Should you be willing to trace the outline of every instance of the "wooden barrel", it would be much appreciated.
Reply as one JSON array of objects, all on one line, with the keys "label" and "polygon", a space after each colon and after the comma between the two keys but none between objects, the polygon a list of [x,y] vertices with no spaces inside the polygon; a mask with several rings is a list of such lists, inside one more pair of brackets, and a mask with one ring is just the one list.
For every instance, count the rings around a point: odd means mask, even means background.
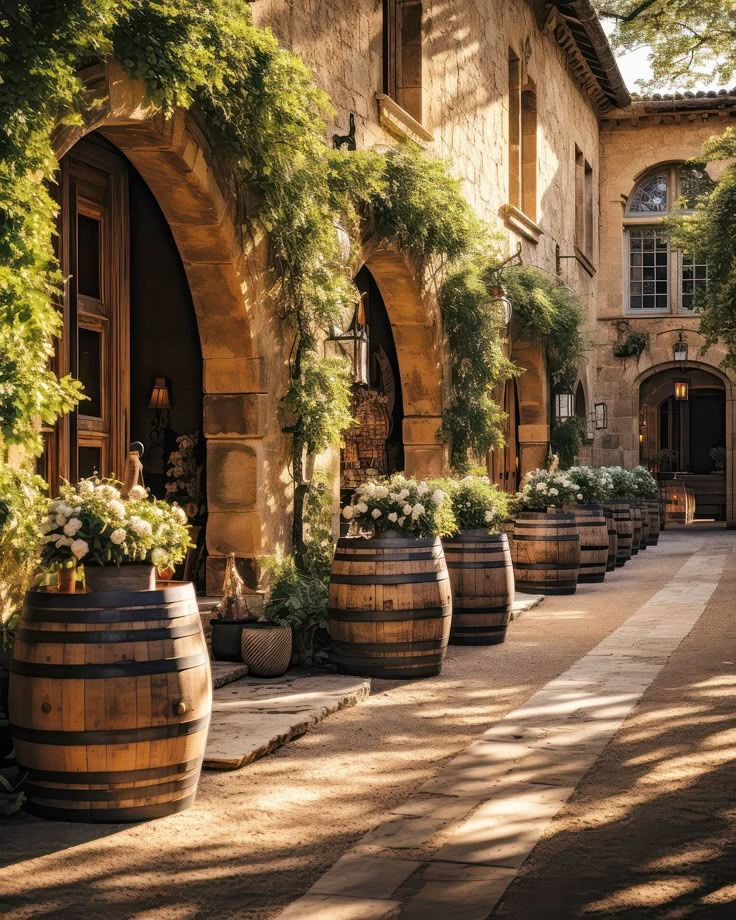
[{"label": "wooden barrel", "polygon": [[456,537],[442,540],[452,589],[453,610],[450,643],[460,645],[489,645],[502,643],[505,639],[514,599],[514,579],[510,551],[506,534],[493,535],[483,530],[462,531]]},{"label": "wooden barrel", "polygon": [[565,507],[565,511],[574,516],[578,529],[580,540],[580,572],[578,576],[578,583],[599,583],[604,581],[607,567],[609,543],[605,512],[601,505],[572,505]]},{"label": "wooden barrel", "polygon": [[630,502],[633,529],[632,546],[631,552],[633,557],[638,554],[642,535],[642,517],[641,508],[634,502]]},{"label": "wooden barrel", "polygon": [[646,502],[649,515],[649,527],[648,546],[658,545],[661,528],[659,502],[656,498]]},{"label": "wooden barrel", "polygon": [[193,585],[184,583],[150,591],[65,594],[31,590],[27,595],[16,638],[10,684],[10,719],[19,764],[29,773],[25,790],[30,811],[47,818],[88,822],[125,822],[155,818],[185,810],[195,798],[209,725],[212,695],[209,660]]},{"label": "wooden barrel", "polygon": [[608,551],[606,571],[611,572],[615,570],[618,547],[618,543],[616,523],[612,512],[607,509],[605,511],[607,525],[608,547]]},{"label": "wooden barrel", "polygon": [[646,501],[641,500],[638,503],[642,518],[642,532],[639,547],[640,551],[647,549],[650,529],[649,518],[649,513],[648,506]]},{"label": "wooden barrel", "polygon": [[558,595],[575,594],[580,567],[580,539],[575,518],[570,514],[562,513],[520,512],[515,523],[512,556],[516,588],[522,592],[533,594]]},{"label": "wooden barrel", "polygon": [[617,537],[617,549],[616,566],[621,567],[631,558],[633,537],[633,521],[630,507],[627,502],[611,502],[604,507],[612,513],[616,525]]},{"label": "wooden barrel", "polygon": [[328,617],[334,660],[341,673],[396,679],[409,679],[439,675],[449,638],[452,612],[451,587],[440,538],[417,539],[396,534],[373,539],[349,537],[338,540],[330,576]]}]

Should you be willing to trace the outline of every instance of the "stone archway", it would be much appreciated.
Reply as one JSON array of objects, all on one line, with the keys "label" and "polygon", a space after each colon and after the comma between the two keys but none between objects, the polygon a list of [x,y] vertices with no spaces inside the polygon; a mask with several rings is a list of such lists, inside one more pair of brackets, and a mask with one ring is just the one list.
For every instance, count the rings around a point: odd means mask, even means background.
[{"label": "stone archway", "polygon": [[[736,394],[733,383],[720,368],[701,360],[687,360],[687,368],[692,372],[702,372],[702,376],[714,381],[723,388],[725,396],[725,445],[726,451],[725,474],[726,503],[725,512],[727,526],[731,529],[736,528],[736,471],[734,467],[736,459]],[[672,360],[650,365],[636,377],[633,396],[635,401],[632,421],[636,425],[640,424],[643,400],[641,396],[643,387],[654,378],[668,371],[677,372],[677,376],[683,376],[681,363]]]},{"label": "stone archway", "polygon": [[446,471],[448,460],[447,446],[438,440],[444,402],[444,381],[447,375],[446,358],[443,352],[439,306],[422,296],[420,284],[408,259],[386,245],[376,241],[368,241],[363,250],[361,263],[369,269],[380,291],[390,319],[400,370],[404,409],[403,434],[405,469],[408,475],[420,478],[439,477]]},{"label": "stone archway", "polygon": [[[97,130],[130,160],[154,195],[170,227],[186,273],[195,310],[203,357],[204,407],[203,432],[207,441],[208,516],[207,543],[209,553],[207,591],[220,591],[226,554],[235,553],[247,580],[253,585],[258,577],[258,559],[264,547],[283,537],[282,526],[265,512],[272,491],[264,480],[268,467],[264,454],[280,450],[282,438],[278,425],[268,424],[277,414],[270,395],[275,392],[283,369],[277,361],[267,369],[262,354],[279,354],[267,321],[253,306],[264,299],[267,250],[265,235],[243,242],[237,231],[237,198],[231,182],[219,163],[191,113],[178,109],[169,120],[148,102],[143,84],[130,79],[115,61],[88,69],[82,74],[91,99],[102,100],[86,113],[84,125],[60,127],[53,143],[58,160],[83,136]],[[276,484],[280,471],[273,470],[272,478]]]}]

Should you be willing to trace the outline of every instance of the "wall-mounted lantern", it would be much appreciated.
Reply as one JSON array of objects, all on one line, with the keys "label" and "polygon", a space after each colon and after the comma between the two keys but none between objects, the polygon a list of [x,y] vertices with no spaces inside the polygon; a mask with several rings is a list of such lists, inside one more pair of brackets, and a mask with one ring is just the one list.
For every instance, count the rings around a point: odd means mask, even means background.
[{"label": "wall-mounted lantern", "polygon": [[689,386],[687,382],[679,381],[674,383],[674,395],[676,400],[681,401],[686,401],[689,397]]},{"label": "wall-mounted lantern", "polygon": [[606,403],[595,403],[593,415],[594,426],[596,430],[606,430],[608,427],[608,412]]},{"label": "wall-mounted lantern", "polygon": [[335,220],[334,225],[338,251],[340,260],[344,264],[349,261],[351,253],[351,242],[350,235],[341,222]]},{"label": "wall-mounted lantern", "polygon": [[503,312],[503,323],[507,328],[510,324],[513,313],[513,308],[512,303],[505,290],[502,286],[496,286],[491,289],[491,304],[498,304],[501,308]]},{"label": "wall-mounted lantern", "polygon": [[674,361],[684,366],[685,363],[688,357],[688,345],[683,338],[682,332],[680,331],[678,341],[673,346],[673,355]]},{"label": "wall-mounted lantern", "polygon": [[559,423],[571,418],[575,415],[574,397],[572,393],[557,393],[554,398],[555,400],[555,421]]},{"label": "wall-mounted lantern", "polygon": [[333,331],[327,340],[334,343],[349,360],[354,384],[364,386],[369,385],[369,337],[365,314],[364,303],[362,297],[357,306],[349,327],[344,331],[340,331],[337,327],[333,327]]}]

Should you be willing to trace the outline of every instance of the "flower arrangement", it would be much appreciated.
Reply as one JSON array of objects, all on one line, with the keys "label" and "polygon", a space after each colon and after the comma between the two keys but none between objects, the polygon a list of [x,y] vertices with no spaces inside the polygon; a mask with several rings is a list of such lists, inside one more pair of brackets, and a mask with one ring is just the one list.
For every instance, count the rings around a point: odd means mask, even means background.
[{"label": "flower arrangement", "polygon": [[646,468],[642,466],[637,466],[631,472],[636,484],[639,497],[646,500],[657,500],[659,493],[658,486],[656,480]]},{"label": "flower arrangement", "polygon": [[613,481],[607,469],[584,466],[578,466],[569,468],[567,475],[577,488],[582,497],[579,501],[586,504],[601,504],[611,500],[613,489]]},{"label": "flower arrangement", "polygon": [[202,515],[205,510],[201,487],[202,469],[202,450],[198,431],[190,435],[186,434],[176,437],[177,449],[169,454],[166,476],[165,493],[166,501],[179,503],[186,512],[188,519],[192,520]]},{"label": "flower arrangement", "polygon": [[433,488],[426,482],[405,478],[401,473],[385,479],[372,479],[365,482],[355,491],[350,503],[343,510],[343,517],[350,522],[353,532],[369,532],[377,536],[389,530],[398,530],[415,537],[448,536],[457,530],[449,497],[441,488]]},{"label": "flower arrangement", "polygon": [[482,529],[493,533],[501,533],[501,524],[509,514],[509,496],[490,483],[486,475],[482,476],[468,476],[461,479],[453,479],[441,480],[431,483],[432,488],[438,488],[448,494],[457,528],[461,531]]},{"label": "flower arrangement", "polygon": [[520,491],[516,493],[514,505],[518,511],[545,511],[550,507],[560,508],[564,505],[580,503],[584,500],[584,496],[568,473],[554,469],[548,470],[537,469],[526,474],[522,481]]},{"label": "flower arrangement", "polygon": [[74,486],[67,483],[60,489],[60,496],[50,502],[47,518],[42,527],[44,533],[42,559],[43,564],[65,567],[78,564],[97,566],[150,563],[162,570],[183,560],[189,545],[186,514],[179,506],[152,499],[145,488],[138,486],[131,489],[127,499],[123,499],[116,482],[92,478],[83,480]]},{"label": "flower arrangement", "polygon": [[612,482],[612,488],[611,499],[615,501],[630,501],[637,500],[644,497],[640,492],[639,481],[632,470],[626,469],[620,466],[613,466],[604,468],[610,477]]}]

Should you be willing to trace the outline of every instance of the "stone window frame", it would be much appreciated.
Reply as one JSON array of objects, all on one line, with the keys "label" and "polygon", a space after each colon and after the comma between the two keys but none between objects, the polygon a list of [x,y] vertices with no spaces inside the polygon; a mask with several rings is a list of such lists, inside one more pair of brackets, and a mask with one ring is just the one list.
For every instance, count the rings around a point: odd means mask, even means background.
[{"label": "stone window frame", "polygon": [[589,265],[594,266],[596,212],[595,205],[595,186],[593,165],[589,162],[581,148],[576,143],[574,147],[575,159],[575,250],[578,257],[583,256]]},{"label": "stone window frame", "polygon": [[513,46],[508,47],[508,133],[507,137],[508,175],[508,201],[501,209],[501,213],[508,227],[533,243],[538,243],[543,231],[536,223],[538,215],[538,96],[537,85],[528,75],[524,56],[517,53]]},{"label": "stone window frame", "polygon": [[[424,146],[434,139],[422,126],[423,110],[423,31],[424,19],[423,0],[383,0],[383,91],[376,94],[379,107],[379,120],[385,129],[401,139],[409,139]],[[407,29],[411,31],[407,38]]]},{"label": "stone window frame", "polygon": [[[623,221],[624,253],[623,281],[624,285],[624,311],[626,315],[645,318],[677,315],[686,316],[696,316],[698,312],[684,306],[684,298],[692,295],[684,290],[687,280],[684,276],[685,270],[691,266],[706,277],[699,279],[707,283],[707,265],[696,264],[687,259],[683,253],[667,245],[667,307],[641,308],[631,306],[632,230],[649,230],[659,232],[667,217],[674,209],[682,194],[681,171],[685,165],[682,161],[659,164],[647,170],[637,181],[625,202]],[[632,211],[632,205],[638,200],[644,200],[643,192],[646,185],[657,175],[665,176],[667,184],[664,208],[653,211]],[[693,209],[681,208],[681,213],[690,213]]]}]

